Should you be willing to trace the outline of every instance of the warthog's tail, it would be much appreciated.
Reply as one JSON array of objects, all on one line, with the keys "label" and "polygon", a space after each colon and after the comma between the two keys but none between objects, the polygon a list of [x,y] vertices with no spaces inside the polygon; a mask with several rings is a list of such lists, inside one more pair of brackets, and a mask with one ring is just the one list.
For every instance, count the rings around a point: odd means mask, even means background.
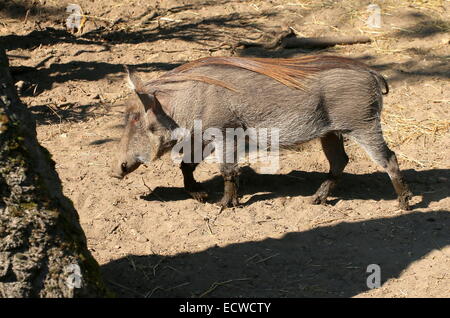
[{"label": "warthog's tail", "polygon": [[384,95],[387,95],[389,92],[389,86],[385,77],[376,71],[371,69],[369,71],[375,78],[380,86],[384,86],[385,90],[384,93],[382,90],[382,94]]}]

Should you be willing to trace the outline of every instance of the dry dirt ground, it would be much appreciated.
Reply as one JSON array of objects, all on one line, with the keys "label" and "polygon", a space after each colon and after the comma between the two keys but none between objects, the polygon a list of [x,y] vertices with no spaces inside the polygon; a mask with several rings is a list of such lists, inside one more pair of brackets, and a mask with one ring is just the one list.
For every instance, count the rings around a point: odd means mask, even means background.
[{"label": "dry dirt ground", "polygon": [[[88,17],[79,35],[73,35],[65,29],[66,6],[75,0],[0,1],[0,40],[7,48],[15,78],[21,88],[21,96],[37,119],[39,140],[52,153],[67,196],[73,200],[93,254],[100,264],[106,281],[119,296],[142,297],[450,297],[450,208],[449,61],[450,1],[372,1],[382,8],[382,29],[366,27],[368,1],[223,1],[188,0],[184,1],[77,0]],[[350,141],[345,144],[351,159],[340,184],[325,206],[309,205],[310,198],[326,175],[329,166],[317,142],[304,145],[301,150],[283,153],[280,172],[272,175],[258,174],[258,164],[243,167],[241,195],[242,207],[220,211],[214,203],[221,197],[222,181],[215,164],[201,164],[195,174],[212,194],[211,202],[204,204],[194,201],[183,191],[181,171],[167,156],[147,168],[142,167],[121,182],[107,176],[123,127],[123,102],[129,92],[123,79],[123,64],[133,65],[145,79],[151,79],[185,62],[211,55],[224,55],[288,57],[311,53],[300,49],[283,50],[239,49],[230,45],[240,40],[257,39],[283,26],[290,26],[298,36],[367,35],[374,39],[371,43],[333,47],[312,53],[349,56],[368,63],[388,78],[392,92],[384,99],[383,128],[390,146],[397,154],[402,168],[414,194],[412,211],[399,211],[389,177],[373,163],[362,150]],[[381,269],[381,288],[369,289],[366,284],[368,264],[379,264]]]}]

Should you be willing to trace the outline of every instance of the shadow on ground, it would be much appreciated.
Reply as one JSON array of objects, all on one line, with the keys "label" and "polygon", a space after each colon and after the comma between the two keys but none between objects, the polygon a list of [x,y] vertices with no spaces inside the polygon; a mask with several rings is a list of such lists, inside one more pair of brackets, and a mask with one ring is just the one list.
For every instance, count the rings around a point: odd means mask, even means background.
[{"label": "shadow on ground", "polygon": [[390,218],[383,218],[351,223],[344,222],[334,225],[315,228],[304,232],[289,232],[279,239],[265,239],[260,241],[232,244],[222,247],[213,247],[197,253],[183,253],[172,256],[148,255],[143,256],[131,255],[112,261],[102,266],[102,270],[104,277],[113,290],[121,297],[313,297],[349,297],[357,295],[368,290],[367,279],[370,274],[366,272],[368,265],[377,264],[381,269],[381,283],[383,284],[390,279],[399,277],[400,273],[410,265],[432,251],[450,245],[450,237],[446,229],[450,228],[450,211],[437,211],[425,213],[414,212]]},{"label": "shadow on ground", "polygon": [[[240,202],[244,205],[250,205],[258,201],[274,199],[280,197],[312,196],[327,176],[327,173],[317,172],[291,171],[287,174],[258,174],[251,167],[247,166],[242,169],[241,179],[240,195],[251,194],[251,198],[245,202]],[[357,174],[345,173],[332,195],[338,199],[328,201],[333,205],[339,200],[351,200],[355,199],[368,200],[395,200],[396,196],[390,180],[387,174],[383,172],[376,172],[367,174]],[[410,169],[402,171],[406,180],[410,186],[413,194],[422,196],[422,200],[412,208],[427,208],[431,202],[436,202],[450,196],[450,188],[447,180],[450,180],[450,169],[438,169],[419,171]],[[168,201],[188,200],[192,198],[181,187],[156,187],[152,193],[142,196],[141,199],[152,201],[157,201],[161,200]],[[223,189],[222,177],[217,176],[201,184],[209,191],[211,201],[216,202],[220,199]]]}]

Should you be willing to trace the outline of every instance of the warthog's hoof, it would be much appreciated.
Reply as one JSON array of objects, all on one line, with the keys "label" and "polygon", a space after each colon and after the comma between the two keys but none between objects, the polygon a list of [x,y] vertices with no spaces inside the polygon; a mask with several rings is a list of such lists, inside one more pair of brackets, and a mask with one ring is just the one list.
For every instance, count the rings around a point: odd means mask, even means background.
[{"label": "warthog's hoof", "polygon": [[336,180],[332,179],[327,179],[321,184],[319,188],[313,196],[311,200],[311,203],[317,205],[322,204],[326,204],[327,200],[326,200],[332,188],[334,188],[335,184],[336,184]]},{"label": "warthog's hoof", "polygon": [[400,209],[407,211],[411,210],[411,206],[409,204],[409,200],[411,200],[413,195],[411,191],[408,190],[407,192],[402,195],[398,197],[398,205]]},{"label": "warthog's hoof", "polygon": [[410,205],[409,204],[408,199],[404,198],[399,198],[399,208],[402,210],[408,211],[412,209]]},{"label": "warthog's hoof", "polygon": [[318,205],[325,205],[327,201],[326,199],[327,198],[320,195],[315,194],[312,198],[311,200],[311,204]]},{"label": "warthog's hoof", "polygon": [[399,207],[401,210],[408,211],[412,210],[411,206],[408,203],[400,202]]},{"label": "warthog's hoof", "polygon": [[224,194],[224,196],[220,201],[218,204],[221,208],[236,207],[240,205],[237,197],[233,197],[225,196]]}]

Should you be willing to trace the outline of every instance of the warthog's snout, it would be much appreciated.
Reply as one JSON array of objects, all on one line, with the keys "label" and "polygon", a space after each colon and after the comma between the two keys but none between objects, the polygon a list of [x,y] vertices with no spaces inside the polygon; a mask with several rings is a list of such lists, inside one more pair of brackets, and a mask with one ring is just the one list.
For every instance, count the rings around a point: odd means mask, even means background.
[{"label": "warthog's snout", "polygon": [[126,162],[121,162],[117,163],[113,166],[111,171],[110,176],[115,178],[122,179],[128,174],[132,172],[138,168],[140,164],[139,162],[130,163]]}]

